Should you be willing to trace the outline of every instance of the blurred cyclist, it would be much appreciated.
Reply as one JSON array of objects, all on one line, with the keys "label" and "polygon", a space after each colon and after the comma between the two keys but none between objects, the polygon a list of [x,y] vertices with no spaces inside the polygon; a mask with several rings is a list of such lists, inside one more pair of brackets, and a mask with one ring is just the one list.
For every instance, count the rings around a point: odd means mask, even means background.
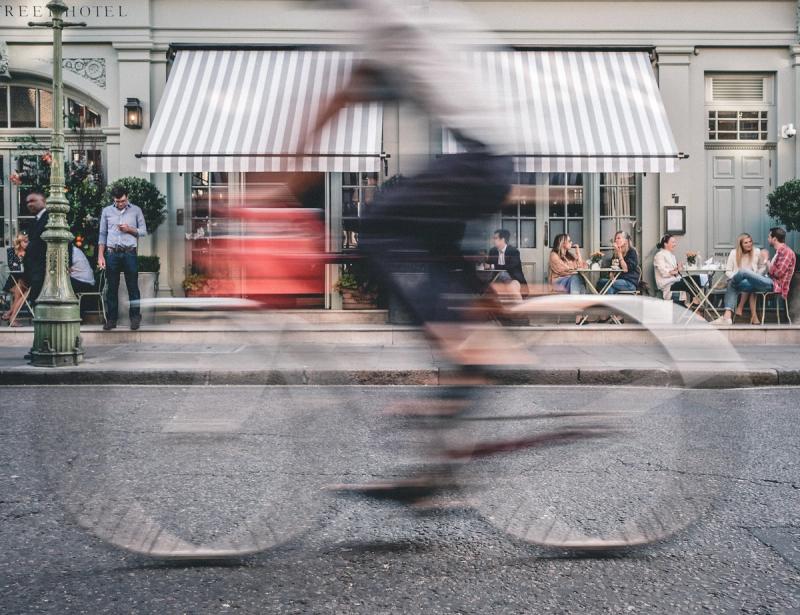
[{"label": "blurred cyclist", "polygon": [[[361,223],[359,247],[379,276],[391,286],[447,358],[461,366],[496,364],[500,355],[508,362],[518,362],[507,336],[482,330],[478,335],[462,326],[467,314],[474,314],[464,299],[474,298],[480,287],[473,264],[463,257],[462,242],[468,222],[499,211],[510,189],[512,166],[507,135],[514,134],[490,88],[482,88],[478,77],[466,60],[465,41],[479,36],[485,41],[485,34],[459,9],[451,6],[441,19],[391,0],[344,0],[340,3],[358,10],[364,39],[350,82],[340,90],[323,111],[306,143],[313,142],[316,133],[346,105],[376,101],[409,101],[453,134],[462,153],[439,156],[416,176],[391,182],[391,187],[381,190]],[[428,476],[417,477],[399,482],[348,486],[352,490],[370,496],[410,501],[426,497],[434,487]],[[396,273],[424,270],[424,282],[411,285],[400,285]],[[469,394],[456,388],[447,390],[451,400]]]}]

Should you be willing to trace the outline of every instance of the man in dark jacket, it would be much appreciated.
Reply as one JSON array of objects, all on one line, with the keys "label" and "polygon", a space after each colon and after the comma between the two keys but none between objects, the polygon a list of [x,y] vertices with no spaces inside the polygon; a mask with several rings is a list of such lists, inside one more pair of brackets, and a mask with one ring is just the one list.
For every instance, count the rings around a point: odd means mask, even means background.
[{"label": "man in dark jacket", "polygon": [[37,218],[28,230],[29,243],[23,259],[23,276],[31,289],[29,300],[35,303],[44,285],[46,265],[47,244],[41,237],[46,227],[48,219],[48,213],[46,209],[46,203],[44,194],[35,191],[28,194],[26,198],[26,205],[30,213]]},{"label": "man in dark jacket", "polygon": [[488,262],[495,270],[505,270],[506,274],[495,281],[510,284],[519,288],[510,288],[512,294],[527,295],[527,283],[522,268],[520,251],[515,247],[508,244],[510,233],[507,229],[497,229],[493,234],[493,241],[494,247],[490,249],[488,256]]}]

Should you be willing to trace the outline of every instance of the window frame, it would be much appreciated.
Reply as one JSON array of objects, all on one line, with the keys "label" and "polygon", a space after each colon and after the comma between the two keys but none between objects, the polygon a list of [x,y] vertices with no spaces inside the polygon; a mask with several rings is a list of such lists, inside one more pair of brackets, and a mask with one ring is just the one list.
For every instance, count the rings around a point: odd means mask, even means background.
[{"label": "window frame", "polygon": [[[43,84],[34,80],[23,79],[0,83],[0,96],[4,96],[6,107],[6,116],[4,125],[0,125],[0,131],[8,131],[21,132],[39,130],[50,131],[52,126],[42,126],[41,109],[41,91],[46,92],[52,96],[52,88],[50,84]],[[35,127],[11,127],[12,116],[11,93],[11,87],[16,88],[32,89],[36,90],[35,103]],[[70,99],[99,117],[99,125],[83,129],[89,131],[98,131],[107,125],[107,114],[102,107],[81,94],[70,89],[65,88],[63,99],[63,112],[66,119],[68,115]],[[65,123],[65,130],[79,129],[79,127],[70,127]]]}]

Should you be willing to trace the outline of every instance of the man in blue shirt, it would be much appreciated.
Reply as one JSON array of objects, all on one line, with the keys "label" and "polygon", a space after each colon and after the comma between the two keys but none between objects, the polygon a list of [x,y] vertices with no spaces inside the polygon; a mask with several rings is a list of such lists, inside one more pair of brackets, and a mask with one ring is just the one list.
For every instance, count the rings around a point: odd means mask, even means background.
[{"label": "man in blue shirt", "polygon": [[113,204],[104,208],[101,215],[98,248],[98,266],[106,271],[107,278],[106,319],[103,330],[110,330],[116,327],[118,316],[118,292],[120,273],[124,274],[130,302],[130,328],[135,331],[139,328],[141,320],[140,309],[137,302],[140,298],[138,283],[138,268],[137,253],[138,239],[147,234],[145,220],[141,209],[128,201],[127,193],[124,187],[117,185],[112,188]]}]

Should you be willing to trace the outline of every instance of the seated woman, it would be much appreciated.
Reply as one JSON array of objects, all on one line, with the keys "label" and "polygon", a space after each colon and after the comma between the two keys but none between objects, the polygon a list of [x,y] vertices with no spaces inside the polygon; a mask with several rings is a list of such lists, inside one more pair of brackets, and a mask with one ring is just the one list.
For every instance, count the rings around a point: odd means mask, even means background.
[{"label": "seated woman", "polygon": [[555,290],[569,294],[584,294],[586,290],[583,280],[576,270],[586,265],[581,255],[580,246],[573,244],[569,235],[565,234],[560,234],[555,237],[549,260],[549,281]]},{"label": "seated woman", "polygon": [[28,236],[24,233],[18,233],[13,242],[13,246],[7,248],[7,262],[10,272],[3,288],[4,292],[12,293],[12,302],[9,310],[0,315],[0,319],[12,322],[11,326],[21,326],[15,319],[15,317],[22,307],[24,303],[27,285],[22,276],[22,261],[29,243]]},{"label": "seated woman", "polygon": [[[612,267],[617,266],[621,271],[620,275],[613,282],[606,293],[610,295],[622,292],[637,292],[640,279],[640,262],[638,254],[632,243],[630,235],[625,231],[617,231],[614,237],[612,251],[603,258],[603,267]],[[604,288],[609,282],[609,278],[601,278],[598,285],[598,289]]]},{"label": "seated woman", "polygon": [[[743,233],[737,238],[737,247],[731,251],[728,257],[726,268],[726,275],[729,281],[739,270],[749,270],[763,275],[768,265],[768,251],[755,247],[751,234]],[[743,317],[744,303],[749,300],[750,313],[751,315],[750,324],[760,324],[757,313],[756,304],[756,295],[749,293],[741,293],[738,302],[735,312],[736,316]]]},{"label": "seated woman", "polygon": [[[687,297],[686,306],[697,305],[699,301],[694,288],[683,279],[681,275],[682,267],[674,253],[678,243],[677,237],[666,233],[657,244],[659,250],[654,257],[654,265],[656,285],[665,300],[670,300],[672,292],[684,291],[691,299]],[[699,289],[703,285],[699,276],[691,276]]]}]

